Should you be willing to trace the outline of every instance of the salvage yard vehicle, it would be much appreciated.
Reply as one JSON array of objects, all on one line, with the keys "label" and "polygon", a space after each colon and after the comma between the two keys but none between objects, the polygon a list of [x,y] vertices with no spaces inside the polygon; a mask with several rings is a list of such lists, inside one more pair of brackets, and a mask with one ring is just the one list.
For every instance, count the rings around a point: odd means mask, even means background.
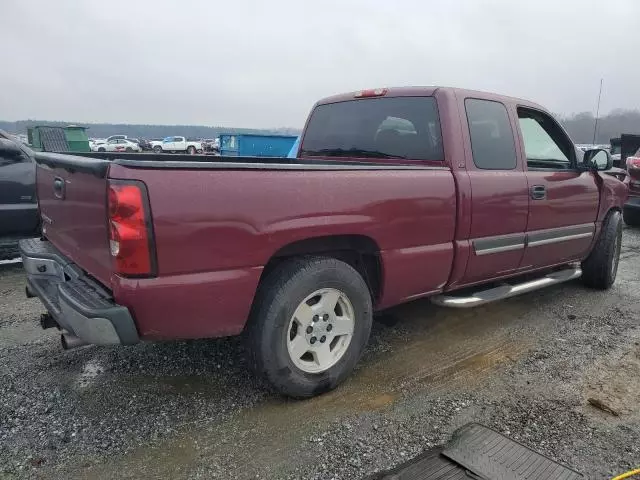
[{"label": "salvage yard vehicle", "polygon": [[38,295],[50,313],[42,318],[43,327],[61,327],[63,348],[89,344],[134,344],[140,341],[245,335],[253,366],[278,392],[295,397],[311,397],[338,386],[354,368],[368,340],[374,312],[425,296],[440,306],[472,307],[581,277],[586,286],[608,290],[616,278],[622,231],[621,213],[629,188],[615,176],[601,173],[612,167],[609,153],[603,150],[578,151],[558,122],[544,108],[525,100],[454,88],[418,87],[369,90],[326,98],[314,106],[302,135],[297,159],[224,157],[211,161],[148,155],[138,159],[127,155],[113,159],[41,153],[36,155],[43,237],[20,242],[29,295]]},{"label": "salvage yard vehicle", "polygon": [[626,224],[630,226],[640,226],[640,147],[634,155],[627,157],[626,163],[629,176],[630,176],[629,193],[629,197],[623,208],[623,217]]},{"label": "salvage yard vehicle", "polygon": [[201,142],[188,140],[185,137],[179,136],[173,137],[166,137],[160,144],[152,142],[154,152],[159,153],[163,152],[168,153],[174,153],[183,152],[190,154],[203,153],[203,147]]},{"label": "salvage yard vehicle", "polygon": [[29,238],[39,233],[39,219],[38,206],[36,198],[36,168],[33,156],[34,152],[28,147],[0,129],[0,261],[18,257],[18,239]]},{"label": "salvage yard vehicle", "polygon": [[96,150],[99,152],[142,152],[141,148],[138,144],[127,139],[113,139],[107,141],[103,144],[97,145]]}]

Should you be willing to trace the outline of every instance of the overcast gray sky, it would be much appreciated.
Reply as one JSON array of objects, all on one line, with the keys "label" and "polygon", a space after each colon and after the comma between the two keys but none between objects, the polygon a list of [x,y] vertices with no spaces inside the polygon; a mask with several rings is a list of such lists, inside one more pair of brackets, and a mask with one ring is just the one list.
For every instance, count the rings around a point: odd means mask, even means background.
[{"label": "overcast gray sky", "polygon": [[0,7],[0,44],[3,48],[0,72],[0,120],[34,119],[97,122],[212,125],[258,127],[301,126],[312,104],[319,98],[336,93],[372,87],[412,85],[451,85],[492,91],[529,98],[560,114],[595,110],[599,80],[605,78],[601,110],[605,112],[615,108],[640,108],[640,0],[438,0],[277,0],[183,1],[59,0],[2,0]]}]

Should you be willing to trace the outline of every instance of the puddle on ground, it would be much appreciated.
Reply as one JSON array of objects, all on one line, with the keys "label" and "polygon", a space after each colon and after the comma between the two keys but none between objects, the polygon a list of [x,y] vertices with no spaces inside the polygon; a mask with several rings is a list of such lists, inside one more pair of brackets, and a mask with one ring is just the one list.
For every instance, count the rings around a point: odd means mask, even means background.
[{"label": "puddle on ground", "polygon": [[[469,310],[439,309],[425,302],[418,302],[398,308],[394,314],[401,319],[390,338],[378,339],[383,351],[369,351],[355,373],[339,388],[322,396],[304,401],[295,401],[274,397],[252,408],[243,410],[228,419],[216,424],[199,420],[184,428],[183,432],[154,446],[143,447],[126,456],[95,466],[81,474],[93,478],[111,478],[114,471],[127,472],[128,478],[149,477],[177,478],[185,476],[198,464],[223,466],[226,475],[254,475],[268,468],[273,476],[286,471],[297,462],[308,460],[308,439],[316,431],[322,432],[332,423],[347,415],[392,408],[404,392],[426,388],[433,392],[471,387],[485,378],[484,374],[507,361],[514,360],[531,347],[530,340],[521,334],[515,339],[510,335],[516,322],[531,307],[525,302],[508,302]],[[211,391],[209,382],[192,377],[159,378],[160,391],[205,393]],[[380,336],[386,336],[383,328]]]}]

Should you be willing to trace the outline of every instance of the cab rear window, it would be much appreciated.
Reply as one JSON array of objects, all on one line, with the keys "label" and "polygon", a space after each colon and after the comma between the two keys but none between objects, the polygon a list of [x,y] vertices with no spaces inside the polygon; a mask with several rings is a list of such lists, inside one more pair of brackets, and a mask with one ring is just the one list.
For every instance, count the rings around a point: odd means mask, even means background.
[{"label": "cab rear window", "polygon": [[299,156],[312,157],[385,158],[415,160],[444,160],[441,131],[436,101],[433,97],[389,97],[387,98],[371,98],[320,105],[315,108],[311,115],[304,136]]}]

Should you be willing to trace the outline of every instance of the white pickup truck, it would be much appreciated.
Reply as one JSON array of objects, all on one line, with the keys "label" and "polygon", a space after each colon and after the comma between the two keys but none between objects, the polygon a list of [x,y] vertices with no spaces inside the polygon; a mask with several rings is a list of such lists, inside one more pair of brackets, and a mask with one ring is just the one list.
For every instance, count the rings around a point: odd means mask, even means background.
[{"label": "white pickup truck", "polygon": [[162,142],[151,142],[153,150],[157,153],[170,153],[185,152],[189,154],[203,153],[203,147],[201,142],[188,140],[182,136],[175,136],[173,137],[167,137],[162,140]]}]

